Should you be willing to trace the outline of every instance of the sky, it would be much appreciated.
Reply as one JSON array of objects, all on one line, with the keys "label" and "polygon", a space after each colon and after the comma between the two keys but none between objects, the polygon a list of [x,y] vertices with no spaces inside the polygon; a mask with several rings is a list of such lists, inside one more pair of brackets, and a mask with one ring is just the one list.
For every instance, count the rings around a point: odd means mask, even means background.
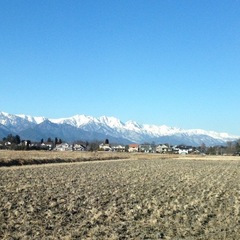
[{"label": "sky", "polygon": [[8,113],[55,118],[70,117],[77,114],[83,114],[96,117],[105,116],[114,116],[124,122],[134,120],[141,124],[165,125],[187,129],[202,129],[228,133],[240,136],[240,112],[239,107],[240,93],[240,0],[98,0],[0,0],[0,110]]}]

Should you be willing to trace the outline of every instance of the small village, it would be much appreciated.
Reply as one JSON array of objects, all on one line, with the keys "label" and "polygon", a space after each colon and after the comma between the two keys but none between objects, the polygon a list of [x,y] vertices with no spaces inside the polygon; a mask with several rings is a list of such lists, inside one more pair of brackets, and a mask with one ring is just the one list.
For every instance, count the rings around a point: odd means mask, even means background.
[{"label": "small village", "polygon": [[45,142],[43,138],[38,142],[33,142],[29,140],[21,140],[19,135],[14,136],[10,134],[4,138],[0,142],[0,149],[19,150],[34,150],[57,151],[95,151],[124,152],[135,153],[139,152],[144,153],[174,154],[179,154],[183,155],[190,154],[225,155],[240,155],[240,150],[239,143],[234,144],[230,142],[225,146],[218,146],[208,147],[203,144],[197,147],[195,146],[188,146],[183,144],[177,145],[173,145],[166,143],[157,144],[153,143],[145,143],[141,144],[133,143],[127,145],[110,143],[108,139],[106,139],[103,141],[96,141],[90,142],[78,141],[71,143],[65,142],[58,138],[53,139],[49,138]]},{"label": "small village", "polygon": [[159,144],[157,145],[144,143],[146,144],[137,144],[135,143],[124,146],[125,145],[115,145],[111,146],[110,144],[106,143],[101,143],[99,146],[99,150],[102,151],[111,151],[136,153],[137,152],[148,153],[152,153],[171,154],[190,154],[188,153],[200,154],[200,151],[190,146],[181,145],[177,145],[173,146],[166,144]]},{"label": "small village", "polygon": [[188,153],[200,154],[200,151],[193,147],[189,146],[181,145],[177,145],[173,146],[166,144],[157,144],[159,145],[144,143],[146,144],[138,144],[134,143],[126,145],[118,144],[110,144],[107,138],[104,143],[96,143],[98,142],[90,143],[68,143],[66,142],[56,143],[52,141],[32,142],[29,140],[23,140],[17,144],[13,142],[8,141],[4,142],[0,142],[0,149],[26,150],[36,150],[59,151],[99,151],[120,152],[124,152],[135,153],[137,152],[148,153],[175,154],[190,154]]}]

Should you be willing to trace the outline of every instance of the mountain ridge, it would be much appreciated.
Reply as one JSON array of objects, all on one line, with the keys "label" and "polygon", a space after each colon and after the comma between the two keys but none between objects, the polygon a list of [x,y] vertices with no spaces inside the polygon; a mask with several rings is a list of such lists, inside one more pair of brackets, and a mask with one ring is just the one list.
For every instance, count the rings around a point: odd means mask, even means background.
[{"label": "mountain ridge", "polygon": [[208,131],[201,129],[191,129],[187,130],[175,127],[169,127],[165,125],[160,125],[140,124],[135,121],[131,120],[124,123],[119,119],[115,117],[110,117],[102,116],[98,118],[81,114],[66,118],[55,118],[37,117],[21,114],[11,114],[4,112],[0,112],[0,137],[7,133],[18,134],[23,138],[36,141],[44,137],[57,137],[62,138],[66,141],[87,140],[103,140],[107,138],[111,141],[127,144],[133,142],[139,143],[148,142],[179,144],[184,144],[196,146],[203,144],[210,146],[213,145],[224,145],[228,141],[233,141],[238,139],[240,137],[231,135],[227,133],[221,133],[213,131]]}]

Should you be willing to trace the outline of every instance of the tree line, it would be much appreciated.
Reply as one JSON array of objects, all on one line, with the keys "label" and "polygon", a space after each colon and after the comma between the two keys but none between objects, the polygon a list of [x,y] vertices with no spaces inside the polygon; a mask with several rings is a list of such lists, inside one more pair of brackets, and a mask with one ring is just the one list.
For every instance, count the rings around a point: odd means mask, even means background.
[{"label": "tree line", "polygon": [[0,141],[0,149],[20,150],[48,150],[48,147],[43,143],[50,143],[54,146],[55,146],[62,143],[62,139],[56,137],[54,140],[49,137],[45,142],[43,138],[40,141],[40,142],[34,144],[33,145],[31,140],[21,140],[21,136],[17,135],[8,134],[6,137],[2,138],[2,141]]},{"label": "tree line", "polygon": [[[39,142],[35,143],[29,140],[22,140],[20,136],[16,135],[8,134],[6,137],[2,138],[2,141],[0,141],[0,149],[19,150],[49,150],[48,144],[52,144],[53,149],[57,144],[62,144],[63,140],[61,138],[55,137],[53,140],[50,136],[45,140],[42,138]],[[88,151],[97,151],[98,147],[101,142],[96,140],[91,142],[78,140],[80,141],[76,141],[72,144],[80,144],[85,146]]]}]

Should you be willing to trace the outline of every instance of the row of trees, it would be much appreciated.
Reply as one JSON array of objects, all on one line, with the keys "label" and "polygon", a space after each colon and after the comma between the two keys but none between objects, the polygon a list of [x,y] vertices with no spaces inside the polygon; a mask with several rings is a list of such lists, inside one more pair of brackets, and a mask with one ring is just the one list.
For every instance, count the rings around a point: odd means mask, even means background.
[{"label": "row of trees", "polygon": [[233,141],[235,142],[230,141],[226,143],[226,146],[216,146],[206,147],[205,144],[202,144],[199,148],[200,152],[210,155],[240,155],[240,139],[236,141]]},{"label": "row of trees", "polygon": [[3,149],[22,150],[46,150],[49,148],[45,146],[44,143],[50,143],[54,146],[57,144],[61,144],[62,142],[62,140],[61,139],[56,137],[53,141],[50,137],[45,142],[44,139],[41,139],[39,143],[40,144],[33,144],[32,146],[32,142],[29,140],[21,140],[20,136],[19,135],[15,135],[9,134],[0,141],[0,148]]},{"label": "row of trees", "polygon": [[7,135],[9,136],[3,138],[3,141],[4,143],[9,142],[12,144],[20,144],[21,143],[21,139],[19,135],[14,136],[11,134]]},{"label": "row of trees", "polygon": [[[55,139],[53,140],[49,137],[46,142],[50,143],[54,143],[56,145],[57,144],[61,144],[62,143],[62,139],[55,137]],[[41,142],[41,144],[44,143],[44,139],[42,137]]]},{"label": "row of trees", "polygon": [[[54,137],[56,138],[52,139],[51,137],[49,137],[45,140],[42,138],[38,144],[34,144],[29,140],[21,140],[20,136],[19,135],[15,135],[9,134],[8,136],[4,137],[0,143],[0,149],[22,150],[48,150],[48,146],[45,146],[51,144],[52,144],[53,148],[58,144],[60,144],[63,142],[61,138]],[[75,141],[74,144],[80,144],[85,146],[88,151],[97,151],[100,143],[102,143],[99,141],[93,141],[89,143],[88,141],[84,142],[85,141]],[[108,140],[105,141],[109,142]]]}]

